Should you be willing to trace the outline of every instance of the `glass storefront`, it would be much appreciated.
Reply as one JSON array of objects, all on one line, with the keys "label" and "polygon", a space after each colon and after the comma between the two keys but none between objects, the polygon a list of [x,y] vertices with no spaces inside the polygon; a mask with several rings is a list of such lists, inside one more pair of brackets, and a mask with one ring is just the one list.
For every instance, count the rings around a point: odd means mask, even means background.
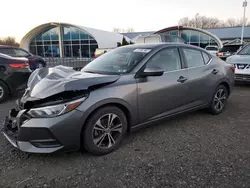
[{"label": "glass storefront", "polygon": [[[187,44],[189,44],[197,46],[204,48],[209,45],[214,45],[219,46],[213,38],[208,35],[198,31],[192,30],[188,30],[189,29],[185,30],[181,30],[180,32],[181,36]],[[163,34],[165,34],[176,35],[174,36],[178,35],[178,30],[171,30],[173,31],[168,31]]]},{"label": "glass storefront", "polygon": [[[98,46],[97,41],[91,36],[89,34],[82,31],[74,27],[69,27],[63,26],[61,31],[62,35],[63,56],[66,57],[77,57],[92,58],[96,49]],[[60,57],[59,38],[59,28],[57,27],[51,27],[46,30],[40,33],[32,40],[31,39],[30,48],[30,52],[37,55],[44,57]]]}]

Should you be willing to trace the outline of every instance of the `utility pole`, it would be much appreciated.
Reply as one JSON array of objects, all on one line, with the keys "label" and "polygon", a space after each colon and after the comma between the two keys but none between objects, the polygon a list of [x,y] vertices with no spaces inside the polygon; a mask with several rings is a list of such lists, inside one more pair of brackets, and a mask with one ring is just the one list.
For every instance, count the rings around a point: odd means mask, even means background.
[{"label": "utility pole", "polygon": [[241,44],[243,44],[244,31],[245,21],[245,16],[247,4],[247,1],[245,0],[243,3],[244,12],[243,15],[243,20],[242,27],[241,40]]}]

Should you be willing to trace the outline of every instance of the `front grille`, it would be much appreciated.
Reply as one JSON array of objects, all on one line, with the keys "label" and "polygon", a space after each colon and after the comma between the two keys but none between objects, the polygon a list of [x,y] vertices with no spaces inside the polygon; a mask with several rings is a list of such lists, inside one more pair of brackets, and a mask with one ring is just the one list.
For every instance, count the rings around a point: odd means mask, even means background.
[{"label": "front grille", "polygon": [[249,69],[250,68],[250,64],[236,64],[237,68],[241,70],[245,69]]},{"label": "front grille", "polygon": [[242,81],[250,81],[250,75],[242,74],[235,74],[235,80]]}]

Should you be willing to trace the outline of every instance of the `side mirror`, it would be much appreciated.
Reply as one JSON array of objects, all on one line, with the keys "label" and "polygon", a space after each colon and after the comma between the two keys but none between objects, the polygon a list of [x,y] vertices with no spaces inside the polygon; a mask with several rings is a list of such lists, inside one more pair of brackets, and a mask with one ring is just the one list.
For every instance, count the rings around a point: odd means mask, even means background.
[{"label": "side mirror", "polygon": [[143,72],[139,73],[139,76],[145,77],[152,76],[162,76],[164,72],[165,71],[161,69],[156,67],[153,67],[149,68],[145,68]]}]

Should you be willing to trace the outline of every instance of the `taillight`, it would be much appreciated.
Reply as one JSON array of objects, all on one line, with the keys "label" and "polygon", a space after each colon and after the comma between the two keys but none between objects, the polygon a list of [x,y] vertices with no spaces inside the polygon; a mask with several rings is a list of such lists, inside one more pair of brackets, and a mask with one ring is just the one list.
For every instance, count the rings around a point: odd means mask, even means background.
[{"label": "taillight", "polygon": [[235,74],[235,65],[233,65],[232,67],[231,65],[231,69]]},{"label": "taillight", "polygon": [[13,64],[9,64],[10,67],[15,68],[28,68],[29,66],[29,64],[27,63],[17,63]]},{"label": "taillight", "polygon": [[223,53],[217,53],[218,56],[223,56]]}]

